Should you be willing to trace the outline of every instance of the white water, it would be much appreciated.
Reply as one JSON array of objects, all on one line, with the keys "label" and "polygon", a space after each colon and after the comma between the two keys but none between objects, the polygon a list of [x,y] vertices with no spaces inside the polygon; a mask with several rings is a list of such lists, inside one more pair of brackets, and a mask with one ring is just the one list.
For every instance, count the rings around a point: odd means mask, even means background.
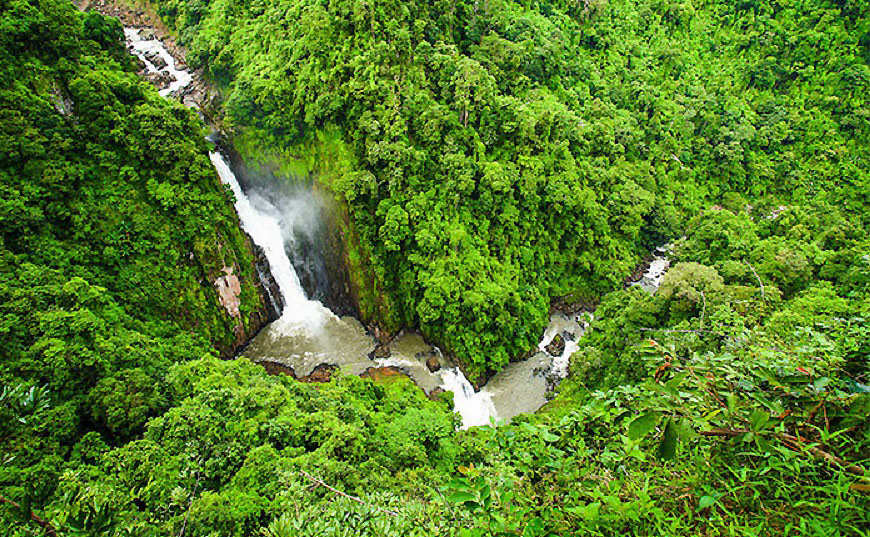
[{"label": "white water", "polygon": [[454,395],[454,409],[462,416],[463,428],[490,424],[490,418],[496,418],[497,414],[493,400],[493,394],[485,389],[475,392],[473,387],[458,367],[452,367],[439,371],[443,380],[443,388],[447,391],[452,391]]},{"label": "white water", "polygon": [[640,279],[632,285],[636,285],[640,287],[651,294],[655,294],[660,286],[667,271],[670,265],[670,261],[667,256],[669,249],[669,244],[655,249],[652,260],[649,267]]},{"label": "white water", "polygon": [[[194,80],[192,75],[187,69],[178,69],[175,59],[166,49],[162,42],[155,38],[148,40],[141,38],[139,29],[131,28],[125,28],[124,33],[127,42],[136,56],[144,62],[147,72],[152,73],[164,72],[175,79],[164,89],[159,91],[160,95],[166,97],[190,84]],[[157,53],[166,63],[166,67],[159,69],[146,57],[150,53]]]},{"label": "white water", "polygon": [[242,190],[234,174],[225,160],[219,152],[211,152],[209,156],[223,182],[230,186],[236,198],[235,207],[243,228],[251,237],[255,244],[261,247],[270,265],[270,269],[280,290],[285,306],[279,322],[285,330],[292,332],[304,331],[311,332],[321,329],[327,320],[337,318],[332,312],[318,301],[310,300],[306,297],[300,281],[285,251],[285,243],[280,220],[273,215],[277,210],[262,198],[256,198],[261,207],[255,207]]}]

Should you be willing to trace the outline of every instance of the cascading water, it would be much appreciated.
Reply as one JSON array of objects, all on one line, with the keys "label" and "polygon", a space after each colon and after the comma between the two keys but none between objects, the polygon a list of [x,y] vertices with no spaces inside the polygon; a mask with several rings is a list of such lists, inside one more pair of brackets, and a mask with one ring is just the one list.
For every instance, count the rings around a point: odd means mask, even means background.
[{"label": "cascading water", "polygon": [[665,245],[656,248],[653,252],[653,256],[648,268],[639,280],[633,284],[639,286],[643,289],[652,294],[656,292],[661,284],[670,265],[670,261],[667,256],[671,245]]},{"label": "cascading water", "polygon": [[310,300],[306,297],[299,279],[285,251],[285,241],[280,218],[273,216],[277,210],[260,197],[258,201],[267,207],[255,207],[243,191],[229,165],[219,152],[211,152],[209,156],[217,171],[222,182],[229,185],[236,199],[235,207],[243,228],[255,243],[262,248],[269,262],[272,274],[280,290],[285,306],[279,321],[286,329],[293,331],[299,330],[313,332],[320,330],[327,321],[336,317],[319,302]]},{"label": "cascading water", "polygon": [[[175,58],[171,55],[160,40],[153,38],[144,40],[140,35],[140,30],[133,28],[124,28],[124,34],[127,42],[136,56],[144,63],[148,73],[161,74],[168,78],[170,82],[167,87],[159,91],[160,95],[166,97],[190,84],[193,80],[191,73],[185,69],[178,69]],[[155,63],[159,57],[166,66],[159,69]]]},{"label": "cascading water", "polygon": [[441,370],[441,377],[443,381],[443,389],[454,392],[454,409],[462,416],[463,428],[490,424],[490,419],[498,417],[493,400],[493,394],[486,390],[475,392],[473,387],[458,367],[453,367]]},{"label": "cascading water", "polygon": [[[232,189],[236,199],[235,206],[243,228],[264,252],[284,303],[280,318],[266,327],[247,347],[244,355],[255,361],[273,361],[291,367],[298,375],[306,375],[322,363],[340,366],[346,374],[360,374],[373,366],[397,368],[405,372],[428,393],[439,387],[454,394],[454,407],[462,418],[463,428],[489,424],[492,418],[509,419],[522,412],[532,412],[544,405],[551,382],[567,375],[569,358],[578,347],[578,341],[588,323],[588,314],[566,315],[554,314],[539,346],[539,351],[527,360],[510,364],[490,380],[484,388],[476,392],[458,367],[446,360],[437,349],[425,343],[419,335],[405,334],[390,342],[391,357],[373,360],[368,357],[375,348],[375,341],[355,318],[337,316],[320,302],[308,298],[288,253],[298,256],[301,252],[293,246],[317,216],[310,200],[277,187],[275,182],[282,178],[272,178],[272,183],[242,187],[226,159],[217,150],[209,156],[222,181]],[[177,68],[177,63],[158,39],[141,37],[138,29],[126,28],[125,33],[130,50],[142,60],[149,75],[159,75],[170,84],[159,92],[165,96],[179,93],[194,80],[187,70]],[[658,252],[641,285],[654,293],[667,267],[665,251]],[[444,364],[436,372],[430,372],[425,356],[437,355]],[[548,348],[557,335],[563,336],[564,346],[557,352]],[[307,234],[306,241],[318,240],[317,234]],[[160,70],[154,61],[167,64]]]}]

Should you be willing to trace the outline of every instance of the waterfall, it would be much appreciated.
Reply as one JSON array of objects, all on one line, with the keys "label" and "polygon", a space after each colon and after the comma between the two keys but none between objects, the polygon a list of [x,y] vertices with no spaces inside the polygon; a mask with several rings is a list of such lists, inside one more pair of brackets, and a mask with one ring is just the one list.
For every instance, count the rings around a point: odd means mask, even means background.
[{"label": "waterfall", "polygon": [[[235,197],[235,206],[242,228],[263,251],[284,303],[280,318],[272,323],[250,343],[250,347],[270,360],[291,365],[298,374],[305,374],[322,362],[337,364],[352,374],[359,374],[373,363],[367,358],[375,343],[359,322],[351,318],[340,318],[320,302],[307,297],[297,273],[287,253],[297,240],[297,234],[311,231],[308,227],[313,214],[307,200],[268,196],[255,189],[247,193],[243,191],[235,174],[224,157],[217,150],[208,154],[222,182],[230,187]],[[434,374],[428,371],[424,363],[396,361],[396,365],[406,368],[417,366],[411,377],[420,382],[422,375],[430,375],[429,380],[454,393],[454,409],[462,418],[463,428],[490,424],[490,417],[497,416],[492,393],[482,390],[477,393],[458,367],[446,367]],[[177,68],[178,64],[160,40],[151,35],[143,37],[138,29],[125,28],[124,32],[130,51],[141,59],[149,76],[159,75],[168,86],[158,92],[164,97],[179,92],[192,83],[193,77],[189,70]],[[276,302],[270,293],[269,299],[275,307]],[[167,64],[160,69],[157,64]]]},{"label": "waterfall", "polygon": [[251,200],[243,191],[230,167],[222,155],[217,151],[209,153],[210,158],[223,182],[230,186],[236,199],[235,205],[242,227],[251,237],[256,244],[262,248],[269,263],[272,274],[279,288],[285,306],[279,321],[285,328],[315,331],[334,315],[319,302],[310,300],[306,297],[300,281],[285,251],[285,241],[280,220],[275,215],[278,211],[265,200],[259,197],[255,198],[259,206],[255,207]]},{"label": "waterfall", "polygon": [[443,369],[439,372],[443,380],[443,388],[447,391],[452,391],[454,395],[454,410],[461,415],[464,429],[474,426],[490,425],[490,417],[497,417],[492,394],[485,390],[475,392],[473,387],[459,368],[454,367]]}]

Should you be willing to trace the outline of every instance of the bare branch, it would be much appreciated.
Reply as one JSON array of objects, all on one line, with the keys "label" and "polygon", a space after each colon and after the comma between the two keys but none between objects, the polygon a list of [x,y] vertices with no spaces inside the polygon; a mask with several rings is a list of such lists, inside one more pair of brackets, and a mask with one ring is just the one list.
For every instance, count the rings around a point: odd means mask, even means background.
[{"label": "bare branch", "polygon": [[760,278],[753,266],[746,260],[745,259],[746,264],[747,264],[758,281],[760,288],[762,299],[762,300],[766,300],[765,297],[765,289],[763,283]]},{"label": "bare branch", "polygon": [[703,306],[702,311],[700,316],[699,329],[703,331],[703,325],[704,317],[706,309],[706,299],[705,295],[703,291],[700,291],[703,301]]},{"label": "bare branch", "polygon": [[366,506],[389,515],[392,516],[399,516],[399,513],[382,508],[368,503],[355,496],[347,494],[327,484],[321,479],[311,475],[301,469],[299,473],[317,485],[322,486],[339,495]]}]

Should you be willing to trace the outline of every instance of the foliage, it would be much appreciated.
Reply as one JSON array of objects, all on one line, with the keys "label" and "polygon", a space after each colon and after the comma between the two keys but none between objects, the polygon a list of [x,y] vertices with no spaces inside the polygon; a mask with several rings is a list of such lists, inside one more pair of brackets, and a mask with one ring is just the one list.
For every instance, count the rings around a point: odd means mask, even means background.
[{"label": "foliage", "polygon": [[[870,257],[867,167],[867,1],[756,2],[627,0],[568,2],[407,2],[160,0],[161,10],[227,92],[227,111],[246,142],[263,142],[280,154],[299,150],[346,205],[354,279],[371,314],[387,324],[417,326],[458,354],[480,375],[536,344],[553,296],[601,300],[558,393],[542,412],[499,425],[460,431],[448,397],[431,400],[406,379],[384,384],[338,374],[329,383],[313,385],[266,373],[246,360],[217,360],[215,350],[235,336],[207,282],[226,265],[248,275],[251,261],[229,202],[208,161],[201,126],[190,112],[162,99],[134,75],[116,23],[58,0],[10,1],[0,11],[0,524],[12,537],[56,533],[63,536],[527,535],[862,535],[870,525],[870,377]],[[683,236],[672,243],[672,267],[658,294],[620,285],[639,253],[664,239]],[[253,288],[242,294],[245,315],[257,307]]]},{"label": "foliage", "polygon": [[[350,260],[363,314],[388,328],[415,327],[464,361],[472,378],[496,369],[535,346],[546,322],[548,301],[564,295],[589,302],[618,287],[642,253],[664,238],[679,236],[691,217],[712,204],[739,209],[768,195],[798,203],[820,196],[866,222],[870,126],[867,106],[866,1],[757,2],[632,0],[528,2],[508,0],[432,2],[283,0],[269,3],[233,0],[158,0],[159,12],[189,47],[192,64],[203,66],[225,90],[227,116],[247,145],[263,154],[302,159],[347,207]],[[708,222],[707,252],[713,257],[756,248],[752,236],[736,233],[747,219],[737,211]],[[782,279],[809,272],[813,253],[792,249],[787,239],[767,245]]]},{"label": "foliage", "polygon": [[[40,526],[30,515],[46,505],[68,460],[93,459],[103,446],[124,442],[141,434],[147,420],[163,413],[170,404],[161,384],[171,364],[227,351],[236,339],[235,328],[261,307],[251,253],[228,196],[208,159],[202,123],[192,112],[159,96],[154,88],[137,76],[132,58],[124,48],[120,22],[95,13],[80,13],[69,1],[11,1],[0,4],[0,342],[0,452],[0,496],[13,513],[0,510],[0,527],[9,528],[12,518],[24,521],[24,534]],[[232,267],[243,283],[241,322],[228,316],[210,283],[225,267]],[[89,523],[98,514],[82,511],[69,514],[72,525]]]}]

